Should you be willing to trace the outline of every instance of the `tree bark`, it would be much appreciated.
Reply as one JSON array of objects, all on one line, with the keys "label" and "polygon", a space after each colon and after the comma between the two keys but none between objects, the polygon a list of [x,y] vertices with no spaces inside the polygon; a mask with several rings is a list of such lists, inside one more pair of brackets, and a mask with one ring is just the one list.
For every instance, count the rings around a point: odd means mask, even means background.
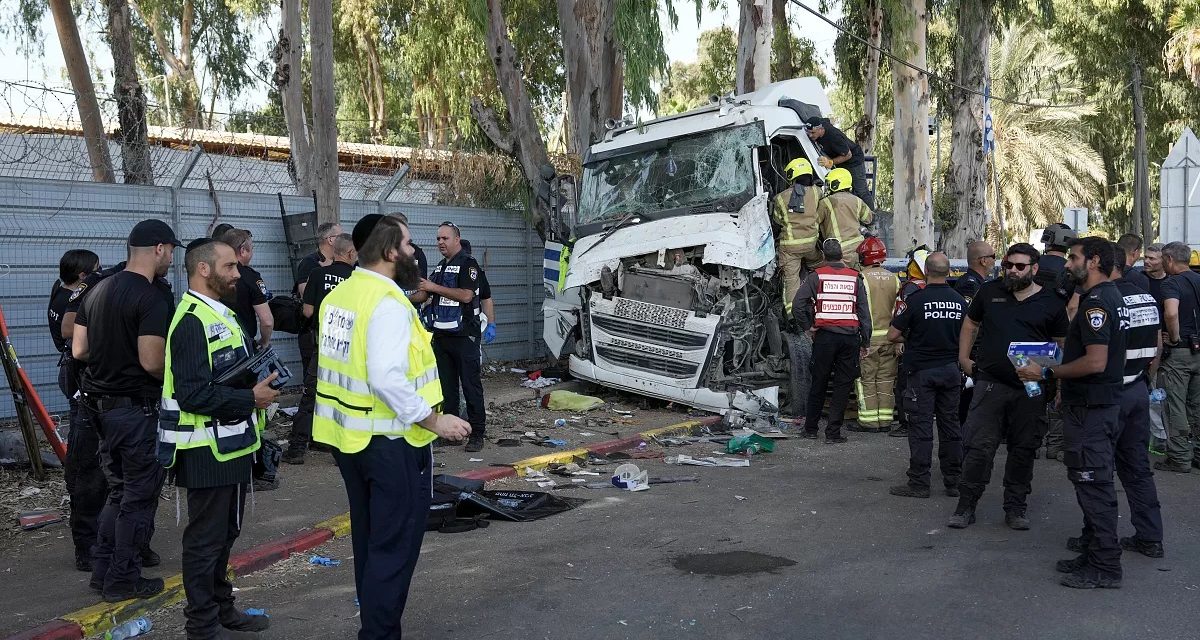
[{"label": "tree bark", "polygon": [[[148,27],[155,42],[155,46],[169,70],[168,78],[172,78],[181,85],[179,91],[182,126],[199,129],[202,125],[202,109],[199,85],[196,78],[193,55],[193,33],[195,13],[193,0],[185,0],[181,10],[179,54],[176,54],[168,37],[172,29],[163,27],[157,14],[143,10],[137,0],[128,0],[129,8],[138,14]],[[163,97],[169,101],[170,97],[169,92]]]},{"label": "tree bark", "polygon": [[[945,233],[941,246],[951,258],[965,258],[967,243],[984,238],[989,220],[986,205],[987,165],[983,147],[984,125],[983,96],[956,88],[951,88],[951,99],[953,114],[950,160],[946,175],[945,190],[954,203],[956,224]],[[989,79],[988,62],[994,0],[959,1],[957,13],[957,45],[955,55],[955,80],[958,85],[983,93]]]},{"label": "tree bark", "polygon": [[114,92],[118,108],[119,129],[117,139],[121,145],[124,183],[154,185],[148,142],[145,94],[139,81],[133,47],[131,17],[127,0],[107,0],[109,37],[114,63]]},{"label": "tree bark", "polygon": [[736,93],[741,94],[754,91],[770,83],[770,63],[773,29],[771,0],[739,0],[740,12],[736,69]]},{"label": "tree bark", "polygon": [[312,76],[313,148],[313,183],[316,194],[317,216],[319,223],[340,221],[338,142],[336,111],[333,48],[333,19],[332,0],[309,0],[309,21]]},{"label": "tree bark", "polygon": [[64,59],[76,99],[82,129],[94,180],[98,182],[114,183],[115,178],[102,116],[96,96],[85,52],[82,46],[77,24],[69,0],[50,0],[49,4],[54,20]]},{"label": "tree bark", "polygon": [[1132,86],[1135,132],[1135,162],[1133,212],[1134,227],[1142,236],[1145,244],[1153,243],[1157,235],[1153,225],[1151,210],[1147,154],[1145,105],[1143,97],[1142,72],[1140,64],[1135,58],[1132,63]]},{"label": "tree bark", "polygon": [[520,165],[523,174],[531,189],[531,216],[534,227],[544,239],[548,207],[544,199],[537,196],[549,187],[542,175],[550,165],[546,147],[524,83],[520,61],[510,38],[501,0],[485,0],[488,15],[487,34],[488,50],[497,75],[497,80],[507,108],[510,124],[508,132],[498,123],[494,112],[484,107],[478,98],[472,100],[472,111],[481,128],[500,149],[509,149]]},{"label": "tree bark", "polygon": [[872,155],[877,137],[878,106],[879,75],[881,55],[879,49],[882,44],[882,31],[883,23],[882,0],[867,0],[867,20],[868,32],[867,63],[865,74],[864,101],[864,113],[856,132],[856,138],[866,155]]},{"label": "tree bark", "polygon": [[562,38],[568,93],[570,132],[568,143],[568,152],[581,155],[604,130],[603,126],[613,109],[612,83],[611,78],[617,64],[618,55],[614,34],[615,0],[558,0],[557,7]]},{"label": "tree bark", "polygon": [[790,33],[787,10],[788,0],[772,0],[772,17],[774,24],[774,47],[777,61],[774,68],[773,79],[779,81],[793,78],[796,74],[794,63],[794,53],[792,47],[793,40]]},{"label": "tree bark", "polygon": [[[895,111],[893,152],[894,238],[897,252],[921,245],[933,246],[934,235],[932,217],[928,122],[930,97],[927,76],[899,63],[892,63]],[[893,22],[895,31],[892,41],[899,44],[902,59],[920,69],[927,69],[926,40],[928,20],[925,0],[905,0],[897,5],[898,14]]]},{"label": "tree bark", "polygon": [[301,0],[283,0],[280,34],[275,56],[276,70],[272,79],[280,95],[290,144],[290,173],[298,195],[310,195],[314,187],[311,174],[312,158],[311,136],[305,110],[302,71],[303,50]]}]

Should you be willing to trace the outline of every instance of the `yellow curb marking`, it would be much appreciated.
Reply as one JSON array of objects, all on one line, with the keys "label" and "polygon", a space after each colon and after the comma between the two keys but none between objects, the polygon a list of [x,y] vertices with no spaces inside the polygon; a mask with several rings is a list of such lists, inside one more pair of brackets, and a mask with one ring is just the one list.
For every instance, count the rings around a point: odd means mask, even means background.
[{"label": "yellow curb marking", "polygon": [[333,534],[334,538],[341,538],[350,534],[351,529],[349,513],[342,514],[318,523],[313,526],[314,529],[329,529]]},{"label": "yellow curb marking", "polygon": [[85,637],[99,634],[112,628],[115,620],[119,623],[172,605],[185,599],[181,575],[177,574],[165,579],[165,587],[163,592],[151,598],[126,600],[118,603],[106,603],[102,602],[60,617],[77,624],[82,628]]}]

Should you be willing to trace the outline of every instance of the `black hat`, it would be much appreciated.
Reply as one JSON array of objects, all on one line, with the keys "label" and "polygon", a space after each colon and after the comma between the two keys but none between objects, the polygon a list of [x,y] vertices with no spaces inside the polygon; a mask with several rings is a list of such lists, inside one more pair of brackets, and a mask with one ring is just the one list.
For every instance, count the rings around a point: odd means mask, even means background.
[{"label": "black hat", "polygon": [[471,243],[465,239],[461,239],[461,248],[468,256],[472,256],[472,250]]},{"label": "black hat", "polygon": [[218,242],[215,239],[206,237],[201,237],[190,242],[186,247],[185,253],[190,252],[211,243]]},{"label": "black hat", "polygon": [[811,117],[807,119],[806,118],[805,123],[811,127],[824,127],[824,120],[819,117]]},{"label": "black hat", "polygon": [[353,243],[356,250],[361,250],[368,238],[380,219],[385,217],[379,214],[368,214],[358,221],[355,226],[352,233]]},{"label": "black hat", "polygon": [[211,237],[213,239],[219,239],[228,231],[234,229],[233,225],[226,223],[219,224],[213,229]]},{"label": "black hat", "polygon": [[183,242],[178,239],[171,227],[161,220],[153,219],[148,219],[140,222],[133,228],[128,237],[128,246],[133,247],[151,247],[161,244],[170,244],[176,246],[184,246]]}]

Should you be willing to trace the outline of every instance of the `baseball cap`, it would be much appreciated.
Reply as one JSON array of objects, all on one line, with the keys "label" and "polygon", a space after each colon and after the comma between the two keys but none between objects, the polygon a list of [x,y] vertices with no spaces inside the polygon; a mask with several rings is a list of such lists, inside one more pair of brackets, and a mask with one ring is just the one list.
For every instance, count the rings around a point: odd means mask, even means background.
[{"label": "baseball cap", "polygon": [[147,219],[136,224],[128,236],[128,246],[133,247],[151,247],[161,244],[170,244],[177,247],[184,246],[183,242],[178,239],[170,226],[161,220],[153,219]]},{"label": "baseball cap", "polygon": [[369,214],[362,217],[356,224],[352,233],[352,238],[356,251],[362,249],[374,228],[377,224],[384,216],[379,214]]},{"label": "baseball cap", "polygon": [[811,127],[823,127],[824,123],[823,119],[819,117],[810,117],[804,122]]}]

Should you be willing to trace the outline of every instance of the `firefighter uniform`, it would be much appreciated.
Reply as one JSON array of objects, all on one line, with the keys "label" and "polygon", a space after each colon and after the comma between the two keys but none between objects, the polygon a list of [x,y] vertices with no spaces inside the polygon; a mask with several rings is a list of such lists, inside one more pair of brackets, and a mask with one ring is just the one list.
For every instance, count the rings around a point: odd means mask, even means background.
[{"label": "firefighter uniform", "polygon": [[834,169],[826,176],[830,191],[819,203],[819,232],[822,239],[834,238],[841,244],[848,266],[856,269],[858,260],[856,249],[864,238],[860,229],[873,223],[873,215],[869,206],[850,191],[852,182],[849,172],[844,169]]},{"label": "firefighter uniform", "polygon": [[792,302],[799,286],[801,270],[806,266],[811,269],[820,264],[823,258],[818,246],[818,217],[819,192],[816,186],[805,186],[797,184],[778,194],[775,198],[772,213],[774,221],[781,227],[776,245],[778,267],[782,276],[785,311],[790,315]]},{"label": "firefighter uniform", "polygon": [[805,279],[797,293],[793,308],[793,314],[801,331],[815,330],[810,366],[812,381],[805,421],[805,437],[815,438],[827,392],[832,388],[825,434],[827,443],[846,442],[841,430],[845,409],[854,380],[859,374],[859,350],[868,346],[871,338],[871,318],[861,275],[841,262],[831,262],[818,268]]},{"label": "firefighter uniform", "polygon": [[893,419],[895,404],[894,388],[897,372],[896,347],[887,340],[888,327],[900,289],[900,282],[896,275],[877,264],[872,264],[861,270],[872,321],[873,330],[869,351],[861,364],[861,376],[856,383],[856,393],[859,407],[858,421],[863,431],[880,431],[888,428]]}]

